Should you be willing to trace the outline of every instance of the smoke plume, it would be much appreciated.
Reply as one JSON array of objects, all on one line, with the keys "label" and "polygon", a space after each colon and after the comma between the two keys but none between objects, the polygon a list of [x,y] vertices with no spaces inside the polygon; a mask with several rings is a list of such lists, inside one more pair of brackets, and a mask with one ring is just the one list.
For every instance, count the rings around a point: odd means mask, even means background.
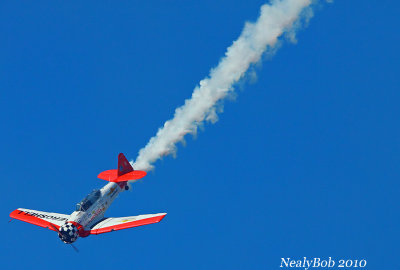
[{"label": "smoke plume", "polygon": [[261,8],[260,15],[255,23],[246,23],[240,36],[227,50],[224,56],[215,68],[211,69],[209,76],[202,80],[194,90],[190,99],[186,100],[184,105],[176,109],[174,117],[166,122],[150,140],[146,146],[140,150],[134,165],[135,169],[148,171],[154,168],[153,163],[164,156],[176,153],[176,143],[183,140],[187,133],[196,134],[198,128],[205,120],[213,123],[217,121],[217,112],[221,105],[221,101],[234,91],[234,85],[244,76],[251,65],[257,63],[265,52],[274,53],[278,46],[280,37],[285,34],[291,41],[295,41],[295,33],[304,21],[311,17],[312,13],[310,6],[313,0],[275,0],[268,4],[264,4]]}]

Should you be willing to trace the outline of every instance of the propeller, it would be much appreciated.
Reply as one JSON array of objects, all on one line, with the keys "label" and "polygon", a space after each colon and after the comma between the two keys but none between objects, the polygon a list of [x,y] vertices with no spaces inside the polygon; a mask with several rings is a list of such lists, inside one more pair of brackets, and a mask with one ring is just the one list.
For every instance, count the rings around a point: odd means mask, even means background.
[{"label": "propeller", "polygon": [[62,237],[62,235],[59,230],[58,228],[57,230],[57,227],[51,223],[49,223],[49,226],[53,228],[55,232],[57,232],[60,237]]},{"label": "propeller", "polygon": [[70,244],[77,253],[79,253],[78,247],[77,249],[72,243]]},{"label": "propeller", "polygon": [[[60,238],[62,238],[62,234],[61,233],[57,228],[56,226],[51,223],[49,223],[49,226],[53,228],[58,234]],[[70,244],[77,253],[79,253],[79,251],[71,242]]]}]

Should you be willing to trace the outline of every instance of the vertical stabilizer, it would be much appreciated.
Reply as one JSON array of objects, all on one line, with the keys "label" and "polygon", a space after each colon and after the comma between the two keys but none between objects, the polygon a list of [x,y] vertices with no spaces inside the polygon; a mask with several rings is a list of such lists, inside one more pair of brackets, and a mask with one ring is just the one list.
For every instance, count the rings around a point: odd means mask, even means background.
[{"label": "vertical stabilizer", "polygon": [[143,178],[147,174],[145,171],[135,170],[133,168],[129,162],[124,155],[125,154],[120,153],[118,156],[118,169],[107,170],[102,172],[98,175],[98,178],[108,181],[113,182],[124,182],[136,180]]},{"label": "vertical stabilizer", "polygon": [[133,167],[131,166],[129,162],[126,158],[123,153],[120,153],[118,156],[118,176],[120,176],[133,171]]}]

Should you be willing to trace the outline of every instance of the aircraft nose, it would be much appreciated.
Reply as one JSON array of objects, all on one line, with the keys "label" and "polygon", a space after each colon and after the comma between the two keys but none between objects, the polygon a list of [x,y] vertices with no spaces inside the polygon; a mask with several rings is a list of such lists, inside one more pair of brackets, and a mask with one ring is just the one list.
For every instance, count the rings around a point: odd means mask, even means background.
[{"label": "aircraft nose", "polygon": [[65,243],[70,244],[76,241],[79,235],[78,233],[78,229],[74,225],[70,223],[65,223],[67,224],[62,225],[59,230],[59,238]]}]

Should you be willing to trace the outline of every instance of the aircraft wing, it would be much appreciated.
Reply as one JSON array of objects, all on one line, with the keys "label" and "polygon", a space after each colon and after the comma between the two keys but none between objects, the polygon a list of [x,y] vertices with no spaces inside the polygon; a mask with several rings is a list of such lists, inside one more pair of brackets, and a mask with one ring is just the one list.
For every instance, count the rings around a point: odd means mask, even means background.
[{"label": "aircraft wing", "polygon": [[68,219],[69,215],[55,213],[51,212],[46,212],[27,209],[19,208],[10,213],[11,218],[20,220],[29,223],[42,227],[47,228],[54,231],[54,228],[50,224],[54,225],[57,229],[65,223]]},{"label": "aircraft wing", "polygon": [[145,225],[156,223],[160,221],[165,217],[166,213],[160,213],[156,214],[150,214],[135,216],[126,217],[112,218],[106,218],[102,220],[93,226],[90,231],[90,234],[100,234],[114,231],[124,229]]}]

